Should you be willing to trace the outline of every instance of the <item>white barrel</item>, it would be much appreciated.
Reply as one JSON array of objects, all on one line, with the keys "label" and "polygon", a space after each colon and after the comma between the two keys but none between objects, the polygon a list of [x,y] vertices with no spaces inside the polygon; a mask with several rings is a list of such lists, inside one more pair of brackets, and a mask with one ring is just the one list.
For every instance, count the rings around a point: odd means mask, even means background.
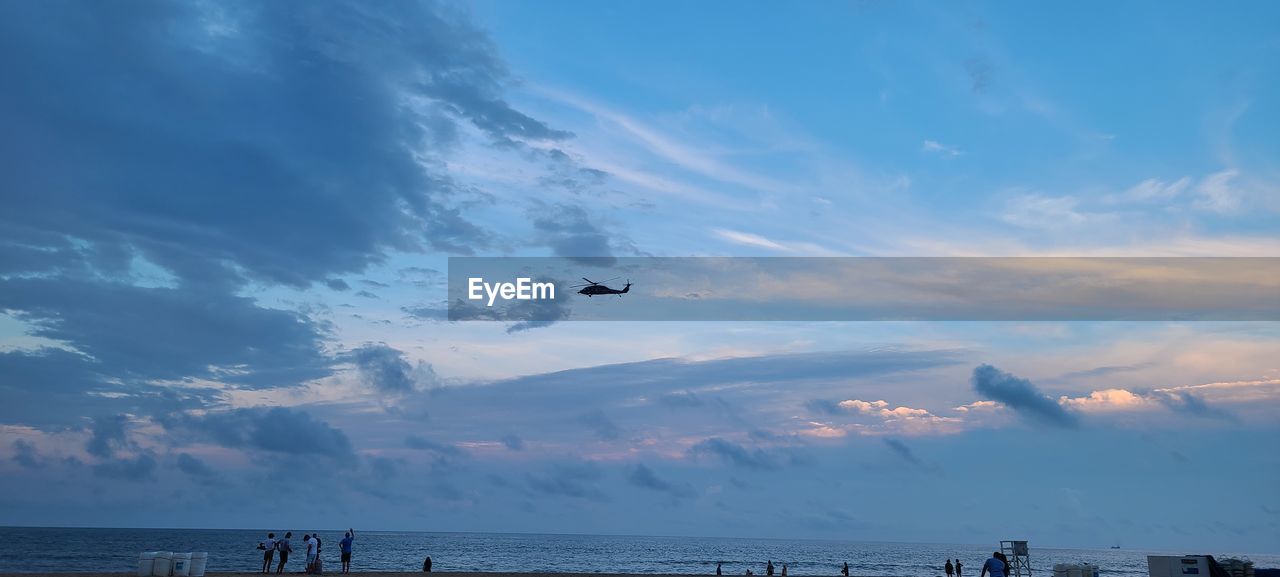
[{"label": "white barrel", "polygon": [[172,569],[170,575],[173,577],[189,577],[189,573],[191,560],[191,553],[174,553],[173,558]]},{"label": "white barrel", "polygon": [[154,577],[170,577],[172,566],[172,552],[156,552],[151,575]]},{"label": "white barrel", "polygon": [[191,555],[191,562],[190,566],[189,577],[204,577],[208,556],[208,552],[193,552]]},{"label": "white barrel", "polygon": [[151,577],[156,556],[156,552],[144,552],[140,554],[138,568],[136,573],[137,577]]}]

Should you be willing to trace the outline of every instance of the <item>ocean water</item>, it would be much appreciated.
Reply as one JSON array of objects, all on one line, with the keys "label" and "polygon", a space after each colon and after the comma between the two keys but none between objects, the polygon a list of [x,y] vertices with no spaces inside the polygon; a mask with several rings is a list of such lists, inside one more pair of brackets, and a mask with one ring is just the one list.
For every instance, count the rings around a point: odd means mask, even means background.
[{"label": "ocean water", "polygon": [[[511,571],[588,573],[714,574],[716,561],[724,561],[724,575],[742,575],[748,568],[763,576],[765,561],[772,560],[779,571],[785,562],[792,576],[837,576],[842,562],[849,562],[851,576],[930,577],[941,575],[946,558],[960,558],[965,564],[965,576],[977,577],[983,561],[997,545],[963,545],[764,539],[571,535],[390,532],[358,532],[353,555],[353,571],[419,571],[424,557],[431,555],[435,571]],[[33,528],[0,528],[0,572],[91,571],[130,572],[136,570],[138,554],[143,551],[208,551],[208,572],[259,571],[262,557],[256,546],[267,531],[245,530]],[[1030,558],[1035,574],[1051,577],[1054,563],[1089,562],[1099,566],[1105,576],[1146,577],[1146,554],[1211,554],[1229,557],[1231,552],[1213,551],[1154,552],[1122,549],[1099,550],[1038,548],[1032,541]],[[338,572],[338,544],[343,531],[320,531],[327,573]],[[305,554],[301,531],[294,531],[294,551],[285,571],[302,571]],[[1280,556],[1251,556],[1257,567],[1280,567]]]}]

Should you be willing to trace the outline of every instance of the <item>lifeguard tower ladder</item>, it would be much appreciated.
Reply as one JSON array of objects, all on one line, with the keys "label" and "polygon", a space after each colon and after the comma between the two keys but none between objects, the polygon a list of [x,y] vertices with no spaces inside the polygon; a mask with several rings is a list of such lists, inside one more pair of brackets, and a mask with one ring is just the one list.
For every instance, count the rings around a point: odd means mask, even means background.
[{"label": "lifeguard tower ladder", "polygon": [[1027,541],[1007,541],[1001,541],[1001,551],[1007,558],[1009,563],[1006,572],[1007,577],[1031,577],[1032,572],[1029,561]]}]

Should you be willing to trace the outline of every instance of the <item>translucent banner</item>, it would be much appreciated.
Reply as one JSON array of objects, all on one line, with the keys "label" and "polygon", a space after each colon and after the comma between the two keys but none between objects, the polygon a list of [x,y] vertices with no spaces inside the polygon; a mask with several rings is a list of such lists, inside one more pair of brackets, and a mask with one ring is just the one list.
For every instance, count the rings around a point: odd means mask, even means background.
[{"label": "translucent banner", "polygon": [[889,258],[833,257],[828,258],[670,257],[569,258],[561,257],[457,257],[449,259],[447,319],[454,321],[554,322],[559,321],[868,321],[897,320],[976,321],[1137,321],[1202,320],[1225,321],[1280,320],[1280,258]]}]

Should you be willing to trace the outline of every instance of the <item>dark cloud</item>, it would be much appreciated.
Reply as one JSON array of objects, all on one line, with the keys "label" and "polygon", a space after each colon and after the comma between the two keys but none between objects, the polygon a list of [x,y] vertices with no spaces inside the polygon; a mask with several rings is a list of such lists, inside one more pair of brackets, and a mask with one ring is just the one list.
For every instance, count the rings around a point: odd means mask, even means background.
[{"label": "dark cloud", "polygon": [[550,247],[555,255],[565,257],[575,261],[580,261],[582,257],[589,257],[584,263],[596,266],[612,266],[617,260],[613,258],[610,236],[593,222],[582,207],[574,205],[555,204],[541,206],[531,209],[529,214],[536,232],[538,241]]},{"label": "dark cloud", "polygon": [[16,439],[11,445],[14,452],[11,460],[26,469],[37,469],[44,467],[44,462],[40,457],[36,448],[33,444],[23,439]]},{"label": "dark cloud", "polygon": [[1022,415],[1035,421],[1059,427],[1072,428],[1078,426],[1078,417],[1041,392],[1029,381],[1002,371],[990,365],[982,365],[974,369],[971,379],[971,383],[975,391],[984,398],[1002,403]]},{"label": "dark cloud", "polygon": [[9,161],[3,183],[9,207],[0,218],[0,237],[21,238],[25,246],[57,250],[60,235],[72,235],[104,254],[114,250],[122,263],[133,250],[187,280],[246,276],[299,287],[332,273],[354,272],[385,258],[386,251],[429,248],[466,252],[486,243],[488,234],[464,219],[450,199],[458,190],[447,176],[425,170],[421,156],[437,154],[455,141],[459,121],[470,123],[504,146],[570,136],[511,108],[502,97],[507,73],[486,37],[463,18],[430,2],[332,3],[323,8],[300,4],[138,2],[122,8],[54,1],[0,6],[0,67],[11,71],[0,110],[1,145]]},{"label": "dark cloud", "polygon": [[713,456],[736,466],[749,469],[766,470],[778,469],[779,465],[776,458],[759,448],[748,448],[721,438],[716,437],[701,441],[689,449],[689,454],[696,457],[705,456]]},{"label": "dark cloud", "polygon": [[176,463],[179,470],[188,475],[194,478],[203,479],[209,479],[217,476],[216,471],[202,460],[187,453],[180,453],[177,457]]},{"label": "dark cloud", "polygon": [[372,288],[387,288],[391,285],[384,283],[369,279],[363,279],[359,282],[363,285]]},{"label": "dark cloud", "polygon": [[126,427],[128,423],[127,415],[116,415],[95,417],[90,428],[91,436],[85,447],[87,452],[92,455],[103,458],[111,458],[117,449],[126,448],[128,444]]},{"label": "dark cloud", "polygon": [[1152,394],[1156,400],[1175,411],[1195,416],[1230,420],[1235,418],[1233,414],[1228,411],[1215,407],[1210,406],[1204,399],[1188,391],[1157,391]]},{"label": "dark cloud", "polygon": [[521,437],[514,434],[508,434],[500,437],[500,442],[509,449],[515,451],[520,451],[524,449],[524,442]]},{"label": "dark cloud", "polygon": [[467,457],[467,452],[463,449],[454,445],[441,443],[416,435],[410,435],[405,438],[405,446],[412,449],[430,452],[435,454],[439,457],[447,459],[452,459]]},{"label": "dark cloud", "polygon": [[199,407],[215,399],[216,393],[208,389],[179,389],[150,384],[111,379],[101,373],[102,365],[85,355],[58,348],[47,347],[34,350],[0,352],[0,396],[6,400],[0,404],[0,422],[27,424],[33,426],[57,429],[80,426],[85,416],[110,412],[146,415],[166,413]]},{"label": "dark cloud", "polygon": [[356,463],[356,456],[350,440],[345,433],[323,421],[317,420],[305,411],[282,407],[264,408],[256,407],[213,412],[200,415],[185,414],[160,419],[161,424],[173,433],[190,435],[196,440],[207,440],[225,447],[256,450],[283,456],[316,456],[328,458],[341,465],[352,466]]},{"label": "dark cloud", "polygon": [[137,482],[154,480],[157,467],[156,459],[150,455],[144,454],[131,458],[122,458],[109,460],[105,462],[93,465],[92,469],[95,476],[105,478]]},{"label": "dark cloud", "polygon": [[366,290],[362,290],[354,293],[355,296],[374,300],[378,300],[380,298],[375,294]]},{"label": "dark cloud", "polygon": [[355,365],[361,381],[371,388],[379,392],[396,394],[409,393],[421,388],[429,388],[438,384],[438,378],[431,366],[421,361],[417,366],[410,365],[403,352],[381,343],[368,343],[348,353],[345,358]]},{"label": "dark cloud", "polygon": [[661,478],[650,468],[643,464],[637,464],[629,470],[626,478],[628,483],[635,486],[668,494],[677,498],[690,496],[693,492],[692,487],[687,485],[676,485]]},{"label": "dark cloud", "polygon": [[595,409],[579,417],[579,421],[591,430],[598,439],[605,441],[614,441],[620,439],[623,432],[621,428],[600,409]]},{"label": "dark cloud", "polygon": [[905,443],[900,440],[892,438],[884,438],[883,440],[886,446],[898,457],[910,464],[915,465],[921,464],[919,460],[911,449]]},{"label": "dark cloud", "polygon": [[[31,324],[31,335],[69,343],[94,362],[94,371],[120,380],[173,380],[196,377],[255,387],[290,385],[329,374],[330,360],[321,353],[327,328],[296,312],[258,307],[252,299],[194,287],[174,288],[150,288],[117,283],[48,278],[11,278],[0,282],[0,304],[17,311],[14,316]],[[86,383],[67,383],[63,386],[86,387]]]},{"label": "dark cloud", "polygon": [[0,151],[7,160],[0,179],[5,201],[0,221],[0,307],[30,325],[32,335],[66,343],[81,354],[45,350],[0,353],[4,421],[59,426],[104,408],[146,414],[203,404],[203,393],[166,391],[154,382],[205,379],[246,387],[290,386],[329,374],[333,361],[324,353],[329,328],[297,312],[264,308],[240,291],[249,283],[350,290],[340,275],[358,273],[398,252],[440,251],[466,253],[488,245],[491,235],[461,214],[477,195],[442,172],[439,160],[453,149],[465,124],[506,148],[571,136],[512,108],[503,97],[508,75],[488,38],[460,12],[434,2],[333,2],[322,8],[305,4],[241,2],[183,3],[143,0],[119,7],[54,0],[46,3],[0,3],[0,69],[8,71],[0,98]]},{"label": "dark cloud", "polygon": [[554,496],[562,496],[607,503],[609,497],[599,489],[597,482],[603,478],[603,472],[593,463],[585,463],[553,466],[551,472],[547,474],[526,473],[525,479],[529,487],[536,492]]}]

